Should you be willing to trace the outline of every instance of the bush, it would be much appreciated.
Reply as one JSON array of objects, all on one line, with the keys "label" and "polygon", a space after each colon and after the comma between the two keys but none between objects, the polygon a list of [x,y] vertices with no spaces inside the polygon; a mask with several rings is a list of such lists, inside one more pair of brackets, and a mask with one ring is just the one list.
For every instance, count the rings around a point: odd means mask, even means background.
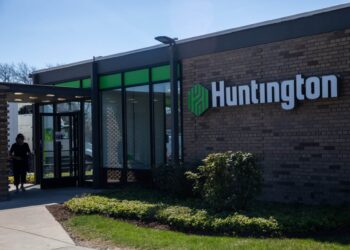
[{"label": "bush", "polygon": [[269,203],[257,203],[251,211],[239,212],[215,212],[204,208],[196,203],[200,202],[192,199],[190,203],[184,199],[178,200],[171,196],[162,194],[151,190],[143,189],[137,193],[135,189],[126,188],[120,189],[114,193],[108,193],[107,196],[96,195],[74,198],[65,203],[65,206],[73,212],[80,214],[99,214],[115,218],[137,220],[147,222],[158,222],[180,231],[224,235],[263,236],[306,236],[318,233],[333,232],[337,230],[345,231],[350,229],[350,219],[349,206],[339,206],[335,207],[325,206],[313,206]]},{"label": "bush", "polygon": [[[26,183],[33,184],[35,183],[35,177],[34,173],[28,173],[26,177]],[[14,184],[14,177],[12,176],[8,176],[8,180],[9,184]]]},{"label": "bush", "polygon": [[187,178],[194,181],[193,189],[195,193],[199,194],[206,203],[215,210],[232,210],[245,209],[249,203],[260,192],[262,183],[262,176],[260,170],[257,165],[255,159],[251,153],[238,152],[234,153],[229,151],[229,152],[210,154],[203,161],[205,165],[198,167],[196,172],[190,171],[186,173]]},{"label": "bush", "polygon": [[77,213],[90,214],[101,214],[109,216],[130,219],[140,219],[145,220],[153,218],[152,212],[157,205],[154,204],[138,201],[119,200],[100,196],[87,196],[83,198],[74,198],[65,203],[68,208],[73,212]]},{"label": "bush", "polygon": [[158,167],[153,169],[153,182],[155,186],[159,189],[175,195],[182,196],[192,196],[192,185],[190,181],[186,178],[185,173],[194,168],[182,165],[177,166],[171,165],[163,165],[165,166]]},{"label": "bush", "polygon": [[277,222],[273,219],[255,218],[250,218],[245,215],[233,214],[235,215],[224,216],[216,214],[210,214],[207,210],[192,208],[185,206],[171,205],[151,203],[132,200],[121,200],[99,196],[88,196],[80,198],[74,198],[65,203],[65,206],[73,212],[83,214],[101,214],[110,217],[128,219],[135,219],[143,221],[157,221],[178,230],[189,232],[201,232],[217,234],[234,235],[247,235],[270,236],[276,236],[280,235],[280,230]]}]

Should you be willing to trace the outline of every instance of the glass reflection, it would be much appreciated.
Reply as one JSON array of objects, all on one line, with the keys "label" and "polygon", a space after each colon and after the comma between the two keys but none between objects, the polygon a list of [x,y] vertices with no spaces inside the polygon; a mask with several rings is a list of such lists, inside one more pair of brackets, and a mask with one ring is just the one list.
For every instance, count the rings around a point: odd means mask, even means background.
[{"label": "glass reflection", "polygon": [[143,86],[132,87],[126,88],[126,100],[127,132],[127,150],[128,168],[133,169],[150,169],[150,154],[151,150],[150,143],[150,121],[149,88],[148,84]]}]

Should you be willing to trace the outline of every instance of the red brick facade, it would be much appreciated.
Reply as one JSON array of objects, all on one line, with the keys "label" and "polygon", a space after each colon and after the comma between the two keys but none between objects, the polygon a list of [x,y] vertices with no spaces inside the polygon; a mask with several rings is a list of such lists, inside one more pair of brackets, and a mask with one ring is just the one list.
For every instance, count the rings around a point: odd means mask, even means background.
[{"label": "red brick facade", "polygon": [[4,94],[0,94],[0,201],[9,199],[8,198],[8,177],[7,156],[7,143],[8,145],[7,138],[8,129],[7,126],[7,104],[6,97]]},{"label": "red brick facade", "polygon": [[[257,155],[264,171],[264,191],[261,198],[276,201],[314,203],[324,202],[335,203],[350,201],[350,29],[318,35],[305,37],[213,54],[183,60],[183,73],[184,113],[183,117],[184,147],[185,162],[197,162],[209,153],[229,150],[253,152]],[[252,79],[261,82],[294,79],[298,73],[308,76],[319,76],[329,74],[339,75],[339,98],[298,102],[296,107],[290,111],[282,110],[280,103],[251,105],[210,109],[200,117],[196,117],[187,110],[187,93],[194,83],[200,83],[209,88],[211,82],[222,80],[228,83],[249,84]]]}]

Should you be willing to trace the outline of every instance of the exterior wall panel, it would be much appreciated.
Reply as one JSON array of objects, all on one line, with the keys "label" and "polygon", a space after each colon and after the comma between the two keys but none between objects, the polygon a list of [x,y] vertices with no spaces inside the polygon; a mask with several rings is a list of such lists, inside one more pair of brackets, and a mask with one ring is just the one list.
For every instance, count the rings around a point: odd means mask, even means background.
[{"label": "exterior wall panel", "polygon": [[350,73],[350,29],[305,37],[191,58],[183,60],[183,103],[187,105],[189,89],[197,82],[210,89],[210,82],[223,80],[227,83],[238,84],[250,84],[251,79],[260,82],[277,81],[294,78],[299,72],[305,76],[335,74],[340,76],[338,83],[340,87],[338,98],[300,101],[292,111],[283,110],[280,103],[270,104],[259,104],[233,107],[211,108],[200,117],[195,116],[184,107],[184,155],[186,163],[197,163],[209,153],[228,150],[237,151],[248,151],[256,154],[264,172],[264,191],[261,198],[274,201],[316,203],[322,202],[337,203],[350,201]]}]

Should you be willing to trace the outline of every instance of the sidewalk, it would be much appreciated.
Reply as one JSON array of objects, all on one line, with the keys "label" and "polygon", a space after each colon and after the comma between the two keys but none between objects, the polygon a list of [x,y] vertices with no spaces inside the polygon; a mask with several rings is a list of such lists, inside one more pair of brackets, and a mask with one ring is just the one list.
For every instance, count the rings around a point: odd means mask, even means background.
[{"label": "sidewalk", "polygon": [[57,221],[53,217],[45,207],[49,204],[61,203],[77,195],[94,192],[94,189],[80,188],[66,188],[47,190],[42,190],[37,186],[28,186],[26,192],[21,192],[16,195],[12,189],[11,193],[11,201],[0,202],[0,249],[23,250],[49,250],[58,249],[62,250],[79,249],[89,249],[87,248],[77,247],[69,236]]}]

